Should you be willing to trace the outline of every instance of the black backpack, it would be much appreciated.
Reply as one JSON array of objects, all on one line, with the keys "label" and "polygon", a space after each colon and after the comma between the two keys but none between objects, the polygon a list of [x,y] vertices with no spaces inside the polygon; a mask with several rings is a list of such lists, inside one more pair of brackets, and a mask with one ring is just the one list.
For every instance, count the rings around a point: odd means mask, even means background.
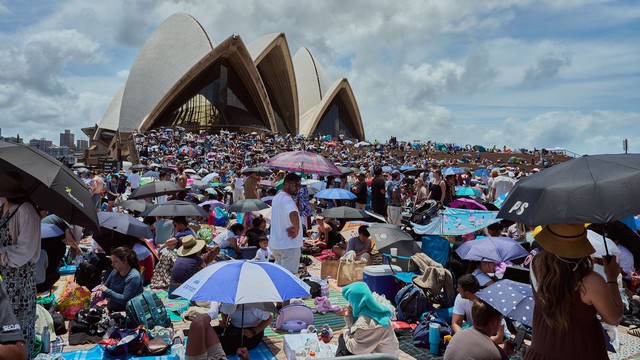
[{"label": "black backpack", "polygon": [[79,285],[84,286],[90,290],[101,284],[101,271],[97,267],[87,260],[83,260],[77,267],[74,278],[74,281]]},{"label": "black backpack", "polygon": [[397,316],[398,320],[407,322],[408,323],[415,323],[421,320],[422,314],[433,309],[424,292],[421,288],[413,284],[409,284],[401,289],[397,294],[395,300],[397,307]]}]

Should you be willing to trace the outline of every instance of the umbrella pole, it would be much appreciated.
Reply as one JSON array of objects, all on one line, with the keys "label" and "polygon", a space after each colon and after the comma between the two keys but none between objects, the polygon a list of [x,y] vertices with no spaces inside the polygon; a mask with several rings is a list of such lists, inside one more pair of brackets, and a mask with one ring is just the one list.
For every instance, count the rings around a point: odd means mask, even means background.
[{"label": "umbrella pole", "polygon": [[608,263],[609,262],[611,261],[611,255],[609,254],[608,247],[606,239],[607,236],[606,225],[605,223],[603,226],[603,239],[605,250],[605,257]]},{"label": "umbrella pole", "polygon": [[244,331],[244,304],[242,304],[241,324],[241,338],[240,345],[241,349],[243,347]]}]

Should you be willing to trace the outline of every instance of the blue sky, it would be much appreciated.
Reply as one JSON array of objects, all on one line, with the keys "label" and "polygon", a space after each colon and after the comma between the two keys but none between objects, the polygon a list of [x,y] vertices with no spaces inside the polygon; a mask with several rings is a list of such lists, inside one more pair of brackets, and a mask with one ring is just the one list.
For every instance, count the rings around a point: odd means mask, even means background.
[{"label": "blue sky", "polygon": [[68,127],[82,139],[80,128],[98,123],[113,96],[124,83],[140,47],[159,23],[175,12],[186,12],[196,17],[216,43],[237,32],[247,43],[266,33],[285,32],[293,55],[300,47],[308,47],[332,78],[347,77],[355,92],[368,138],[386,140],[392,134],[409,141],[414,139],[515,147],[563,147],[578,153],[621,153],[623,137],[629,138],[630,152],[640,151],[640,3],[629,1],[568,0],[564,1],[502,0],[470,1],[425,1],[401,2],[356,0],[306,1],[287,0],[261,1],[163,1],[147,0],[102,2],[81,0],[30,1],[0,0],[0,119],[3,136],[45,137],[57,143],[59,132]]}]

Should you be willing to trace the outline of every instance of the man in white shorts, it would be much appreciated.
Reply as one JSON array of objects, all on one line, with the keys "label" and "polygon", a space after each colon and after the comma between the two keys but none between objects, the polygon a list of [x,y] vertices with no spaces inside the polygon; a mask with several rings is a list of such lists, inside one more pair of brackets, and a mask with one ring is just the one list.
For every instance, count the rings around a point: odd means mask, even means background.
[{"label": "man in white shorts", "polygon": [[301,180],[299,176],[294,173],[289,173],[284,180],[283,188],[274,198],[272,202],[271,225],[271,231],[269,241],[269,247],[275,258],[275,262],[290,271],[291,273],[296,274],[300,263],[301,249],[303,241],[302,230],[302,224],[299,217],[298,208],[292,196],[298,193]]}]

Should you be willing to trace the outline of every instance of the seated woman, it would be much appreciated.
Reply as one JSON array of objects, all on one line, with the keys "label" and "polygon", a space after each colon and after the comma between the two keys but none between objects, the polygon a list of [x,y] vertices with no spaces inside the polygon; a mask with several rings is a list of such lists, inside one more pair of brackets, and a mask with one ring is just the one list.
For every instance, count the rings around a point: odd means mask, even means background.
[{"label": "seated woman", "polygon": [[316,218],[316,223],[318,227],[318,234],[316,238],[304,241],[304,246],[307,247],[317,246],[321,249],[330,249],[337,244],[339,235],[337,233],[329,223],[324,221],[324,217],[319,215]]},{"label": "seated woman", "polygon": [[244,225],[236,223],[231,225],[227,230],[223,231],[217,236],[213,239],[213,243],[222,251],[228,255],[237,258],[241,254],[239,246],[238,241],[240,237],[244,231]]},{"label": "seated woman", "polygon": [[390,322],[391,310],[375,300],[367,284],[363,282],[355,282],[343,288],[342,295],[350,304],[338,313],[344,315],[348,330],[338,338],[338,349],[335,356],[362,355],[376,353],[385,353],[399,358],[399,343]]},{"label": "seated woman", "polygon": [[495,262],[491,261],[471,261],[469,266],[470,270],[466,273],[470,273],[476,277],[479,283],[482,288],[486,287],[494,283],[494,280],[489,274],[495,273]]},{"label": "seated woman", "polygon": [[246,246],[254,246],[259,247],[260,238],[265,235],[265,229],[267,224],[265,218],[261,215],[252,219],[252,228],[247,230],[245,233]]},{"label": "seated woman", "polygon": [[213,251],[202,254],[206,248],[206,244],[204,240],[197,239],[191,235],[187,235],[182,240],[183,245],[177,251],[178,256],[175,261],[171,270],[171,277],[168,289],[169,298],[174,299],[179,297],[172,294],[174,290],[213,260],[218,253]]},{"label": "seated woman", "polygon": [[[129,300],[143,292],[143,280],[139,270],[139,263],[136,253],[132,250],[125,247],[118,247],[111,252],[110,260],[114,270],[110,274],[103,284],[99,287],[99,291],[108,301],[108,309],[112,311],[124,311],[126,305]],[[91,296],[97,296],[100,294],[96,292]]]}]

